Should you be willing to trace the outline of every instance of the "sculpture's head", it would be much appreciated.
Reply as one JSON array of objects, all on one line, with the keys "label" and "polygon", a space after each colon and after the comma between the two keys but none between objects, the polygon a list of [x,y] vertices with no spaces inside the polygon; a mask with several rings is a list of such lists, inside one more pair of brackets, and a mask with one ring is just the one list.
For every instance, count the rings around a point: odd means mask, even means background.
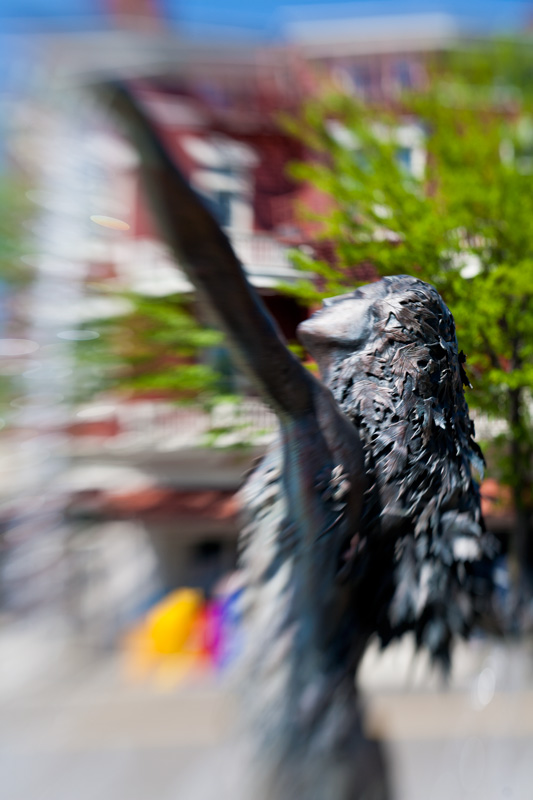
[{"label": "sculpture's head", "polygon": [[386,295],[386,286],[383,280],[360,287],[355,291],[335,297],[324,299],[322,308],[298,326],[298,337],[312,356],[319,361],[332,350],[349,351],[360,349],[373,334],[373,326],[375,315],[375,304]]},{"label": "sculpture's head", "polygon": [[[309,318],[298,326],[298,338],[321,366],[330,367],[332,356],[344,359],[347,355],[366,349],[374,340],[389,341],[394,338],[393,329],[398,327],[399,322],[404,323],[411,334],[409,341],[421,340],[416,330],[422,327],[418,317],[421,312],[437,333],[456,345],[453,317],[435,289],[421,280],[405,275],[386,278],[363,286],[351,292],[324,300],[322,307]],[[391,314],[397,318],[389,325]],[[401,342],[407,342],[406,338],[400,338]]]},{"label": "sculpture's head", "polygon": [[324,378],[345,414],[352,419],[362,436],[371,488],[365,505],[360,534],[367,539],[367,550],[377,550],[383,563],[389,559],[390,569],[379,574],[393,574],[389,613],[380,632],[383,638],[413,627],[434,652],[445,652],[451,633],[465,631],[471,618],[470,596],[460,584],[471,563],[482,557],[484,547],[479,492],[471,467],[481,465],[481,454],[473,439],[474,431],[462,389],[466,379],[457,345],[453,317],[435,288],[409,275],[385,278],[341,297],[325,301],[324,307],[299,327],[299,338],[318,362]]}]

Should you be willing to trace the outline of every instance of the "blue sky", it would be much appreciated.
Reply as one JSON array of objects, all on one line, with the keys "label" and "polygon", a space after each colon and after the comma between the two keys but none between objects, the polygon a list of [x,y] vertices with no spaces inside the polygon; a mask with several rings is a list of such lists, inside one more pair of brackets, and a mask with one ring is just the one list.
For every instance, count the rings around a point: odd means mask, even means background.
[{"label": "blue sky", "polygon": [[172,16],[181,16],[182,22],[190,29],[199,29],[205,25],[221,25],[245,27],[249,30],[275,36],[281,33],[284,20],[300,16],[309,16],[326,19],[372,15],[393,15],[405,13],[443,12],[452,14],[467,26],[482,29],[516,29],[522,27],[528,18],[533,18],[533,3],[526,0],[370,0],[356,0],[341,3],[337,0],[313,2],[306,0],[287,0],[283,3],[276,0],[164,0]]},{"label": "blue sky", "polygon": [[[315,18],[351,17],[381,14],[416,13],[435,11],[451,13],[466,26],[480,29],[507,30],[520,28],[533,17],[533,0],[354,0],[342,3],[331,0],[312,2],[307,0],[224,0],[155,0],[164,11],[170,21],[187,33],[200,35],[204,32],[216,33],[217,29],[234,28],[251,35],[270,38],[282,35],[284,19],[304,15],[311,15]],[[40,19],[42,25],[54,27],[68,19],[72,25],[77,19],[80,24],[89,17],[101,16],[107,0],[0,0],[0,25],[6,30],[14,18]]]}]

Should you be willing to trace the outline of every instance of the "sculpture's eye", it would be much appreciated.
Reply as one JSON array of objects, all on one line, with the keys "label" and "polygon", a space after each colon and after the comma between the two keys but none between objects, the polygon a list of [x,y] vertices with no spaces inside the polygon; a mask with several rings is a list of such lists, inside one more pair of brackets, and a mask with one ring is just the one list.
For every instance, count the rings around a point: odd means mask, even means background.
[{"label": "sculpture's eye", "polygon": [[335,296],[323,299],[322,306],[326,308],[336,304],[354,296],[354,291],[349,293]]}]

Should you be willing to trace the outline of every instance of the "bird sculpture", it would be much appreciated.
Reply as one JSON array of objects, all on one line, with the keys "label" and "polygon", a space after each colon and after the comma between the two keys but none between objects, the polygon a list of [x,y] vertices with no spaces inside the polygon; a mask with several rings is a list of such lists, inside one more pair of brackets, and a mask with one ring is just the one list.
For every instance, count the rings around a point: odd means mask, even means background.
[{"label": "bird sculpture", "polygon": [[320,381],[292,354],[247,278],[230,242],[200,198],[187,183],[135,93],[125,85],[107,84],[99,89],[102,100],[119,118],[140,153],[143,183],[162,236],[222,330],[235,359],[279,418],[279,435],[240,491],[244,517],[240,559],[245,582],[246,639],[244,705],[258,744],[258,796],[276,800],[382,800],[389,796],[380,753],[365,738],[354,676],[369,640],[376,636],[384,646],[409,630],[415,633],[417,643],[447,667],[453,638],[469,634],[481,604],[477,566],[492,555],[480,512],[480,495],[474,472],[483,465],[463,391],[466,377],[451,314],[435,288],[410,275],[388,277],[325,301],[322,308],[299,326],[298,338],[319,365]]}]

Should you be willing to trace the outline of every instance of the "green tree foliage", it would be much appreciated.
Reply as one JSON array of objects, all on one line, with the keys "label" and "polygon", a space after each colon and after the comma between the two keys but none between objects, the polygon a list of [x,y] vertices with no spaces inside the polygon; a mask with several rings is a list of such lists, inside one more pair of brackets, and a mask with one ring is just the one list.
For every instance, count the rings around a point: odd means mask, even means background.
[{"label": "green tree foliage", "polygon": [[155,394],[176,401],[208,401],[223,391],[223,381],[219,371],[202,360],[202,354],[220,343],[222,337],[217,331],[204,327],[197,322],[186,299],[180,296],[149,297],[131,293],[121,293],[120,298],[129,310],[122,314],[86,326],[99,332],[98,338],[78,341],[76,348],[79,378],[77,400],[86,399],[99,391],[112,390],[130,394]]},{"label": "green tree foliage", "polygon": [[[27,185],[23,174],[7,171],[0,173],[0,295],[2,336],[19,336],[23,325],[14,310],[17,298],[27,285],[32,281],[33,270],[20,259],[27,251],[27,242],[28,234],[25,224],[30,218],[31,206],[26,195]],[[20,376],[9,371],[9,365],[5,364],[0,375],[0,429],[4,428],[5,420],[10,414],[10,403],[20,392]]]},{"label": "green tree foliage", "polygon": [[[468,368],[475,388],[469,393],[469,402],[494,417],[508,420],[506,480],[513,486],[517,517],[515,548],[521,561],[533,568],[532,481],[533,434],[529,414],[533,377],[533,97],[527,78],[533,67],[533,56],[518,44],[505,43],[474,51],[452,53],[433,67],[426,90],[400,98],[394,107],[380,108],[328,89],[304,107],[301,118],[284,119],[285,127],[307,145],[309,157],[291,168],[294,178],[310,183],[330,198],[329,213],[319,219],[303,211],[316,228],[317,253],[330,248],[333,258],[319,258],[308,252],[294,252],[296,265],[319,274],[319,286],[303,281],[296,291],[307,301],[355,287],[360,264],[372,265],[378,275],[409,273],[437,286],[456,318],[460,346],[469,354]],[[406,162],[405,136],[422,139],[425,162],[418,171]]]},{"label": "green tree foliage", "polygon": [[32,276],[32,271],[22,262],[20,257],[26,252],[27,244],[27,235],[24,226],[30,215],[30,205],[25,193],[26,188],[24,179],[19,175],[1,174],[0,179],[0,281],[4,284],[14,287],[18,287],[28,283]]}]

